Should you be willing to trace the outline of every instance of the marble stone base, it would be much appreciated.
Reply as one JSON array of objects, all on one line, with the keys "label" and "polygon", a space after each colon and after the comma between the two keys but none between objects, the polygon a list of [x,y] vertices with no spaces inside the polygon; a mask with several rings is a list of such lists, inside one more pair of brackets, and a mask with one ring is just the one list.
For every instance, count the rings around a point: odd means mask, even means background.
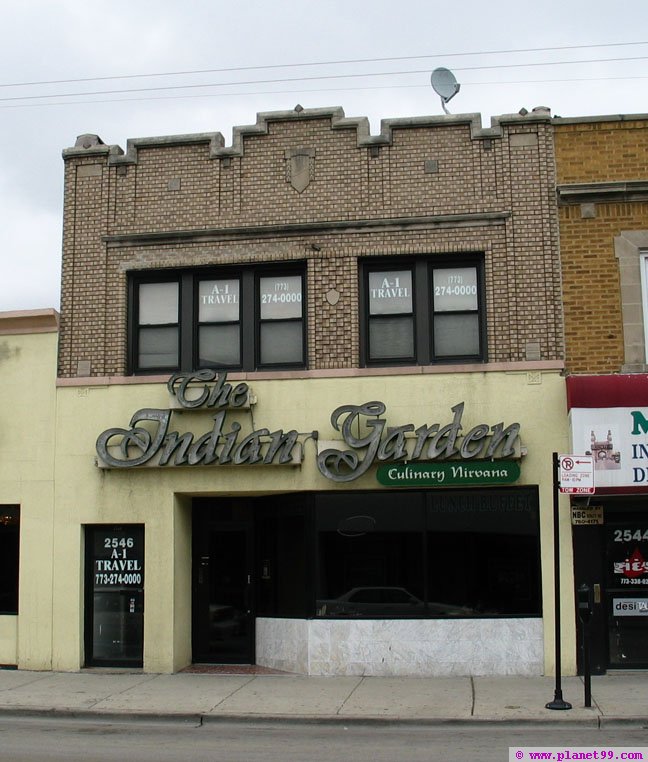
[{"label": "marble stone base", "polygon": [[544,667],[543,623],[541,618],[509,619],[396,620],[310,620],[258,618],[256,622],[256,661],[258,665],[308,675],[437,676],[493,675],[542,675]]}]

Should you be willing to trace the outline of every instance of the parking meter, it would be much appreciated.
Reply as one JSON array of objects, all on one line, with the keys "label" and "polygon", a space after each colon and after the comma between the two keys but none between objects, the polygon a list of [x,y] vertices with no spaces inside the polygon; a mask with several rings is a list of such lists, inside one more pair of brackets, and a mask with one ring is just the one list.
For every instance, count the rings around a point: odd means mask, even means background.
[{"label": "parking meter", "polygon": [[579,618],[582,623],[583,670],[584,674],[584,703],[585,707],[591,707],[591,682],[589,630],[589,624],[593,613],[594,599],[593,591],[587,584],[583,583],[577,588],[577,609]]},{"label": "parking meter", "polygon": [[588,624],[592,615],[594,602],[592,589],[587,584],[583,583],[577,588],[577,605],[578,615],[583,624]]}]

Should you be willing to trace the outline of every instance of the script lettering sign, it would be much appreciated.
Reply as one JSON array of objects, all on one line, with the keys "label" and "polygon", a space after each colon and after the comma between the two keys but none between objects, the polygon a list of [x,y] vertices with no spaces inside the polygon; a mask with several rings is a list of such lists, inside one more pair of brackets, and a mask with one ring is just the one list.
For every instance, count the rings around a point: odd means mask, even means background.
[{"label": "script lettering sign", "polygon": [[[306,439],[318,440],[318,431],[300,433],[293,429],[288,431],[259,428],[244,435],[241,422],[228,420],[228,410],[241,410],[253,403],[248,385],[242,382],[234,386],[226,382],[226,373],[204,370],[189,374],[177,373],[168,381],[168,389],[175,403],[174,409],[143,408],[134,413],[127,428],[110,428],[100,434],[95,444],[100,467],[121,469],[145,466],[247,465],[293,464],[301,462]],[[349,482],[363,475],[377,462],[393,463],[419,461],[493,461],[514,457],[519,444],[520,423],[477,424],[463,433],[464,402],[460,402],[450,409],[453,415],[451,422],[416,425],[412,422],[389,428],[384,417],[386,406],[379,401],[339,406],[331,415],[331,425],[341,436],[340,447],[321,449],[317,455],[317,467],[323,476],[334,482]],[[204,409],[214,411],[212,429],[201,434],[171,430],[172,417],[179,408],[190,410]],[[492,478],[507,481],[517,479],[517,471],[509,467],[511,475],[503,476],[503,465],[497,472],[489,473]]]}]

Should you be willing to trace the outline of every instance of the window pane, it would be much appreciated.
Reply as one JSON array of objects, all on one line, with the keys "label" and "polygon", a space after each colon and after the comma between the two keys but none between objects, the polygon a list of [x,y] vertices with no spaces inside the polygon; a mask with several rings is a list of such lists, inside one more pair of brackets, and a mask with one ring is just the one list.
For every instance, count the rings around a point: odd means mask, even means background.
[{"label": "window pane", "polygon": [[177,281],[166,283],[144,283],[139,285],[139,325],[158,325],[178,322],[179,289]]},{"label": "window pane", "polygon": [[434,297],[434,310],[438,312],[476,310],[478,307],[477,282],[477,270],[473,267],[466,268],[451,268],[435,269],[433,275]]},{"label": "window pane", "polygon": [[288,499],[268,497],[262,498],[256,518],[255,548],[257,561],[261,573],[257,580],[256,597],[257,616],[293,617],[305,618],[311,611],[313,594],[310,590],[311,532],[310,523],[303,514],[305,509],[303,496],[299,496],[301,506],[293,508]]},{"label": "window pane", "polygon": [[425,615],[424,593],[423,526],[422,503],[420,493],[410,494],[396,506],[392,496],[365,495],[357,496],[341,495],[319,496],[317,513],[319,565],[320,571],[317,589],[317,615],[322,616],[368,618],[376,617],[399,618],[419,618]]},{"label": "window pane", "polygon": [[19,554],[19,506],[13,505],[0,505],[0,614],[18,614]]},{"label": "window pane", "polygon": [[369,326],[369,359],[410,358],[414,356],[414,342],[413,317],[396,317],[392,318],[371,319]]},{"label": "window pane", "polygon": [[302,276],[294,276],[276,276],[260,278],[259,283],[260,316],[262,320],[302,318]]},{"label": "window pane", "polygon": [[199,322],[231,322],[239,320],[240,284],[238,279],[222,279],[218,280],[208,280],[199,282],[198,304],[199,308]]},{"label": "window pane", "polygon": [[[451,614],[462,616],[478,615],[487,616],[507,616],[540,615],[539,586],[539,557],[537,537],[492,533],[487,536],[469,531],[456,532],[428,532],[428,557],[430,615]],[[457,563],[457,548],[461,548],[461,564]]]},{"label": "window pane", "polygon": [[142,328],[139,332],[139,347],[138,364],[139,368],[173,368],[178,366],[178,330],[176,326],[160,328]]},{"label": "window pane", "polygon": [[476,314],[463,315],[443,314],[437,314],[434,319],[434,353],[436,357],[469,356],[475,356],[480,354],[479,332],[479,320]]},{"label": "window pane", "polygon": [[[485,490],[454,490],[404,493],[397,506],[392,495],[382,497],[379,493],[318,494],[316,515],[320,574],[317,581],[317,616],[361,618],[541,616],[540,558],[537,491],[533,489]],[[425,551],[422,539],[425,530],[427,542]],[[427,520],[420,509],[426,505]]]},{"label": "window pane", "polygon": [[[607,589],[613,614],[608,620],[608,631],[610,664],[627,669],[639,668],[645,665],[648,658],[648,619],[646,615],[648,604],[644,563],[648,558],[648,519],[643,512],[621,515],[610,511],[610,519],[606,517],[605,538],[607,554],[606,566],[607,572]],[[641,587],[626,587],[634,583],[641,583]],[[620,603],[624,608],[617,608]]]},{"label": "window pane", "polygon": [[447,492],[428,493],[428,585],[431,615],[454,609],[459,616],[478,615],[485,616],[537,616],[541,614],[540,586],[540,553],[538,533],[538,504],[536,490],[516,489],[511,491]]},{"label": "window pane", "polygon": [[302,321],[292,321],[290,322],[274,322],[262,323],[260,327],[260,363],[264,365],[282,363],[289,364],[303,363]]},{"label": "window pane", "polygon": [[199,363],[201,367],[208,365],[229,366],[240,366],[240,328],[238,324],[207,326],[201,326],[199,330]]},{"label": "window pane", "polygon": [[369,291],[368,298],[370,315],[398,314],[411,313],[413,309],[412,290],[412,272],[408,270],[369,272]]}]

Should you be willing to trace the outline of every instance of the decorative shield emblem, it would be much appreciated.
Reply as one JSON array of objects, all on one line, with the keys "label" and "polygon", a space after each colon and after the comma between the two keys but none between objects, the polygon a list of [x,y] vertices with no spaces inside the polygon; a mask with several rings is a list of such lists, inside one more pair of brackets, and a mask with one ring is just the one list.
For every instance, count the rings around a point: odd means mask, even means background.
[{"label": "decorative shield emblem", "polygon": [[337,289],[333,288],[326,293],[325,297],[328,303],[332,306],[336,306],[339,301],[341,294]]},{"label": "decorative shield emblem", "polygon": [[309,184],[314,175],[314,169],[315,149],[311,148],[300,148],[296,149],[286,149],[285,153],[286,165],[286,179],[298,193],[303,192]]}]

